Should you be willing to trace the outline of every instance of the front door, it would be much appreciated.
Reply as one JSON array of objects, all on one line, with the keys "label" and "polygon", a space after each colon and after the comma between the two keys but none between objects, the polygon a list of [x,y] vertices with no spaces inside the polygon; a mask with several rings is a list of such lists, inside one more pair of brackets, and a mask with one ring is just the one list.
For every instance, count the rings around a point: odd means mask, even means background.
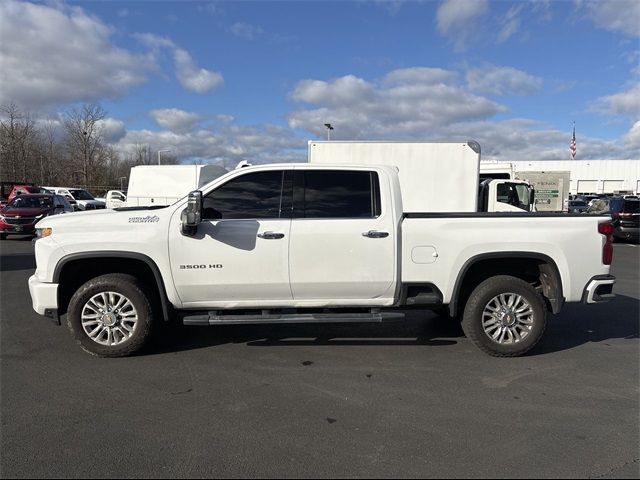
[{"label": "front door", "polygon": [[[289,241],[291,224],[290,213],[290,174],[283,171],[267,171],[243,174],[234,178],[203,196],[203,219],[195,236],[191,237],[172,233],[170,237],[170,254],[173,277],[180,298],[186,307],[247,307],[282,303],[292,299],[289,282],[288,265]],[[289,181],[289,187],[285,190],[285,183]],[[283,189],[288,193],[283,196]]]}]

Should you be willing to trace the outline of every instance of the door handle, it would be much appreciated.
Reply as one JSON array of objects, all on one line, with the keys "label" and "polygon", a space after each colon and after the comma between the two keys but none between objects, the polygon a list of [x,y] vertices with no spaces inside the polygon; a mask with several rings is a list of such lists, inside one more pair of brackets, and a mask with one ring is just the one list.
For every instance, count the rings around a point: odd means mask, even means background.
[{"label": "door handle", "polygon": [[389,236],[388,232],[379,231],[375,230],[371,230],[367,232],[363,232],[362,235],[369,238],[385,238]]},{"label": "door handle", "polygon": [[268,232],[260,233],[257,235],[259,238],[266,239],[280,239],[284,237],[285,236],[283,233],[267,231]]}]

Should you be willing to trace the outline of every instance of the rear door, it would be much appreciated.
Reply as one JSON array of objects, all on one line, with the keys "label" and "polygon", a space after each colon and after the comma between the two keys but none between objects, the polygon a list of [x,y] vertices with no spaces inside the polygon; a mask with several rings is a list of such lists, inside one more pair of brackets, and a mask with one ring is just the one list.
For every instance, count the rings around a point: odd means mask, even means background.
[{"label": "rear door", "polygon": [[295,171],[294,188],[294,212],[291,227],[290,250],[290,272],[292,293],[295,301],[309,301],[318,300],[320,304],[332,303],[325,300],[353,299],[353,304],[384,304],[394,293],[396,262],[394,223],[389,188],[380,189],[380,177],[376,171],[362,170],[301,169]]},{"label": "rear door", "polygon": [[280,303],[292,300],[289,282],[288,261],[291,215],[291,171],[281,170],[271,170],[259,172],[250,172],[233,178],[203,197],[203,218],[196,235],[189,237],[176,232],[169,233],[170,258],[174,282],[181,300],[188,306],[244,306],[248,302],[258,304]]}]

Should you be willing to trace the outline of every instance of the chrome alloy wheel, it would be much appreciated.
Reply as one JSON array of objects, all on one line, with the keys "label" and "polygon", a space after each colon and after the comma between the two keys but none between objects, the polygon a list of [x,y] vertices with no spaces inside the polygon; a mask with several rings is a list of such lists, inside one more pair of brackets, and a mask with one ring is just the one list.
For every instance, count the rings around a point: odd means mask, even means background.
[{"label": "chrome alloy wheel", "polygon": [[492,298],[485,307],[482,314],[482,324],[485,334],[495,342],[501,344],[514,344],[519,342],[525,338],[532,330],[534,322],[534,314],[531,305],[520,295],[513,293],[503,293]]},{"label": "chrome alloy wheel", "polygon": [[95,295],[88,300],[82,308],[81,321],[83,329],[90,339],[99,344],[109,346],[119,345],[128,340],[135,332],[138,321],[138,314],[132,302],[122,294],[110,291],[106,291]]}]

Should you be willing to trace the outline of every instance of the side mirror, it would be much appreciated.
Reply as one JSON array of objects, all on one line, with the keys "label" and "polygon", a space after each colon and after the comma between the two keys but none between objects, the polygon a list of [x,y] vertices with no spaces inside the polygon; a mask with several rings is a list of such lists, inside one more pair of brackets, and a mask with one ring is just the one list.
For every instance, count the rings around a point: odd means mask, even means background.
[{"label": "side mirror", "polygon": [[196,190],[189,193],[187,207],[181,212],[181,230],[183,235],[191,236],[195,235],[198,226],[201,222],[202,212],[202,193],[203,192]]}]

